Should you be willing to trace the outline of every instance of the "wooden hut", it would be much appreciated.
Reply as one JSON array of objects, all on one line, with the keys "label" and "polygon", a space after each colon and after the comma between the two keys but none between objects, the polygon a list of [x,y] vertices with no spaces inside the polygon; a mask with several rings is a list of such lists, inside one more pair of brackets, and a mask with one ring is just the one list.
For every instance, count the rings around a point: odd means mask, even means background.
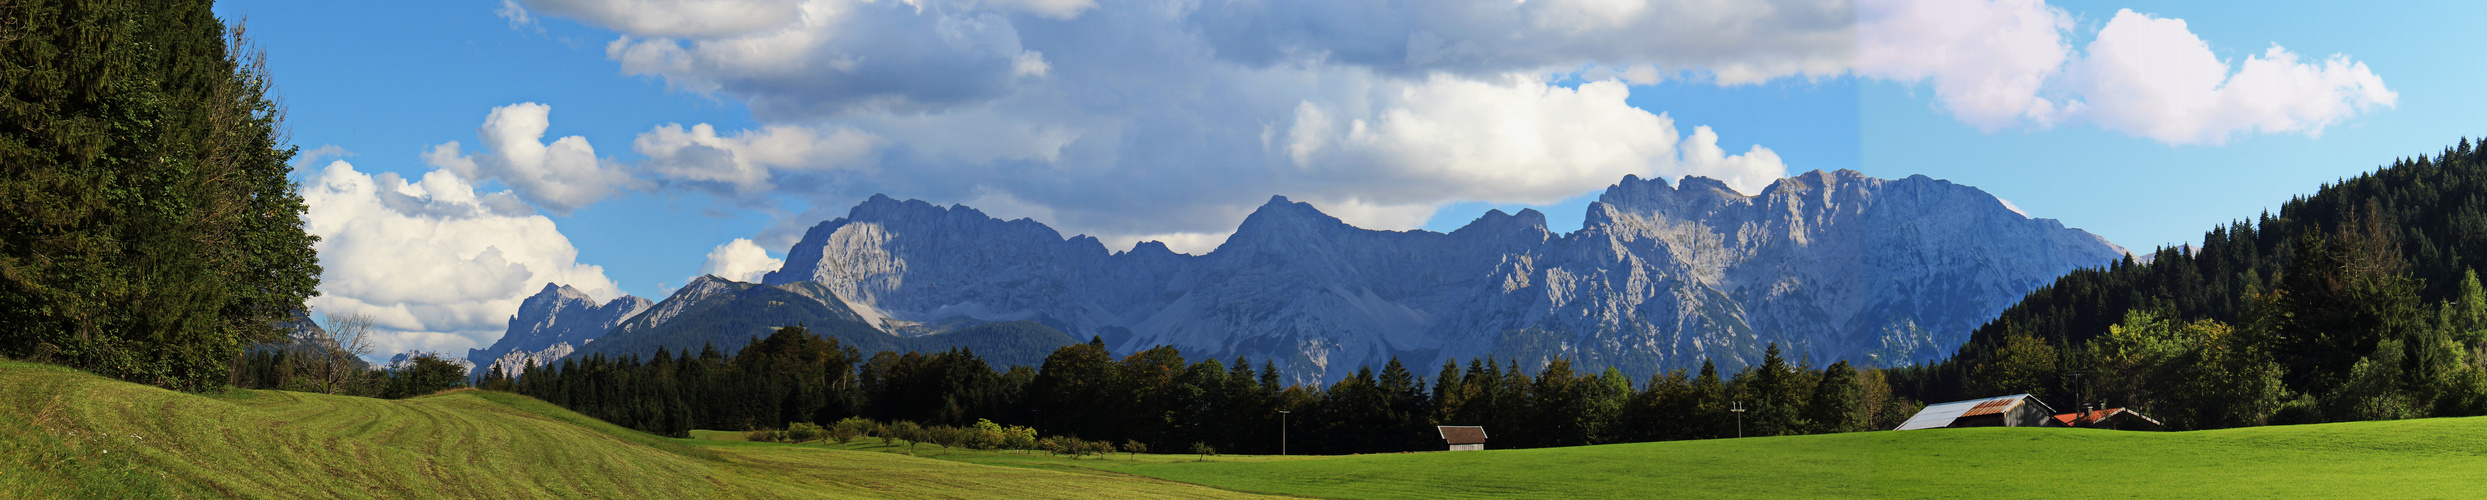
[{"label": "wooden hut", "polygon": [[1449,451],[1479,451],[1484,450],[1487,434],[1481,426],[1438,426],[1438,431],[1442,439],[1447,443]]},{"label": "wooden hut", "polygon": [[2063,422],[2054,418],[2055,412],[2028,393],[2007,396],[1960,401],[1930,405],[1893,430],[1997,426],[2030,427],[2063,426]]},{"label": "wooden hut", "polygon": [[2094,428],[2116,430],[2165,430],[2165,424],[2127,408],[2094,409],[2085,404],[2082,412],[2056,415],[2052,417],[2067,427]]}]

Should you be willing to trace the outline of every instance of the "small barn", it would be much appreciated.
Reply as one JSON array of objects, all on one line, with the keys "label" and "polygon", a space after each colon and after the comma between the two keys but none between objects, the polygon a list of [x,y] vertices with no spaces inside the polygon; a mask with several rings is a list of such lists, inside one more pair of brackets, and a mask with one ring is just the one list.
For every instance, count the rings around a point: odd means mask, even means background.
[{"label": "small barn", "polygon": [[1907,430],[1941,428],[2006,426],[2019,427],[2063,426],[2064,422],[2054,418],[2055,412],[2029,394],[2014,395],[1929,405],[1894,430]]},{"label": "small barn", "polygon": [[1481,426],[1438,426],[1438,431],[1442,439],[1447,443],[1449,451],[1479,451],[1484,450],[1487,434]]},{"label": "small barn", "polygon": [[2052,418],[2069,427],[2107,429],[2111,430],[2165,430],[2165,424],[2127,408],[2092,409],[2085,404],[2082,412],[2056,415]]}]

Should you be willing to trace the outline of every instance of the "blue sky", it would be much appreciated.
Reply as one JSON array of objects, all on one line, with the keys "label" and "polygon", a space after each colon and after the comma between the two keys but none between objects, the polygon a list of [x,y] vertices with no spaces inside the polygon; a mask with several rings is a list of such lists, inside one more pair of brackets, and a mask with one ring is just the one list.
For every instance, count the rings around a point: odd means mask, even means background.
[{"label": "blue sky", "polygon": [[[517,299],[554,280],[599,294],[655,296],[701,272],[755,276],[798,235],[872,193],[972,205],[1002,218],[1028,217],[1120,247],[1151,238],[1203,252],[1268,195],[1289,195],[1367,227],[1451,230],[1489,209],[1540,208],[1559,231],[1577,228],[1586,204],[1622,174],[1741,176],[1740,189],[1813,169],[1854,169],[1884,179],[1920,174],[1980,187],[2037,217],[2056,218],[2137,250],[2197,240],[2210,226],[2253,215],[2325,183],[2485,132],[2487,100],[2463,84],[2487,79],[2451,47],[2487,47],[2467,22],[2487,17],[2477,3],[2143,2],[1934,0],[1784,1],[1777,15],[1702,11],[1678,2],[1553,1],[1513,8],[1516,21],[1450,20],[1419,10],[1345,12],[1318,1],[1222,4],[1170,17],[1141,1],[851,2],[836,0],[325,2],[220,1],[220,16],[247,20],[290,109],[291,138],[306,151],[334,147],[298,171],[334,253],[321,307],[376,310],[399,348],[458,349],[489,342]],[[2228,76],[2277,44],[2312,72],[2337,53],[2347,56],[2317,93],[2193,115],[2159,116],[2099,83],[2123,77],[2152,82],[2171,67],[2120,69],[2089,50],[2109,25],[2161,30],[2117,32],[2149,54],[2182,52],[2167,34],[2198,36]],[[2061,39],[2066,63],[2032,63],[2046,83],[2019,96],[2090,105],[2088,112],[2040,112],[1956,103],[1937,88],[2013,64],[1952,41],[1926,40],[1911,23]],[[393,179],[433,213],[469,213],[467,220],[425,219],[388,200]],[[391,260],[478,271],[474,280],[419,276]],[[1763,27],[1729,32],[1667,21],[1714,15]],[[2062,23],[2051,29],[2017,28],[1963,11]],[[2148,123],[2205,121],[2208,132],[2148,132]],[[2271,108],[2322,123],[2270,126]],[[562,150],[593,147],[592,159],[562,164]],[[1948,61],[1907,60],[1943,49],[1965,54]],[[529,143],[554,160],[499,149]],[[1714,145],[1724,156],[1695,158],[1688,150]],[[1826,6],[1839,16],[1786,15]],[[2363,73],[2381,86],[2345,84]],[[699,11],[700,3],[746,8]]]}]

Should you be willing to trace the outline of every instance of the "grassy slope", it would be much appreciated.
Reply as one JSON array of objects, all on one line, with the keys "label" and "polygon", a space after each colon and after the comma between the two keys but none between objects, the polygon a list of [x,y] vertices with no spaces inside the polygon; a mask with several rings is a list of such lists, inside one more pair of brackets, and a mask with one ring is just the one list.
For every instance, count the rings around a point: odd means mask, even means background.
[{"label": "grassy slope", "polygon": [[240,391],[208,398],[104,379],[73,370],[0,361],[0,491],[16,497],[411,497],[488,498],[585,497],[599,498],[910,497],[1212,497],[1237,495],[1209,488],[1117,474],[988,466],[894,455],[775,445],[666,439],[611,426],[534,400],[507,394],[465,391],[397,401],[272,391]]}]

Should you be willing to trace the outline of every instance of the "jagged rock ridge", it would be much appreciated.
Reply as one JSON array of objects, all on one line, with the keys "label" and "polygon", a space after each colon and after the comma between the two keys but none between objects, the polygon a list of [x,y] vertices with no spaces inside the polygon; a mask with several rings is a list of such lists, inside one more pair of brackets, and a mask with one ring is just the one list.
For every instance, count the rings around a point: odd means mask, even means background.
[{"label": "jagged rock ridge", "polygon": [[1493,212],[1451,233],[1365,230],[1280,196],[1257,210],[1217,250],[1201,256],[1176,254],[1153,242],[1114,254],[1086,235],[1067,238],[1034,220],[1001,221],[964,206],[943,207],[875,195],[840,218],[812,227],[765,284],[818,282],[869,322],[882,327],[1020,320],[1037,321],[1080,337],[1100,336],[1119,352],[1172,344],[1191,356],[1270,358],[1299,381],[1332,380],[1395,356],[1422,367],[1487,355],[1533,363],[1558,355],[1621,368],[1636,377],[1715,360],[1729,370],[1757,360],[1765,343],[1780,342],[1796,357],[1886,365],[1926,360],[1950,353],[1976,327],[2025,294],[2069,270],[2122,258],[2124,250],[2092,234],[2021,214],[1981,190],[1921,176],[1886,181],[1843,170],[1786,178],[1749,197],[1714,180],[1688,176],[1675,185],[1628,176],[1591,204],[1582,230],[1555,235],[1536,211]]},{"label": "jagged rock ridge", "polygon": [[490,347],[483,349],[470,349],[465,359],[479,377],[494,366],[499,366],[507,373],[516,374],[531,362],[538,366],[546,366],[595,340],[625,320],[650,309],[653,304],[649,299],[626,295],[600,304],[592,297],[573,287],[548,283],[543,289],[523,301],[517,313],[511,317],[505,334]]}]

